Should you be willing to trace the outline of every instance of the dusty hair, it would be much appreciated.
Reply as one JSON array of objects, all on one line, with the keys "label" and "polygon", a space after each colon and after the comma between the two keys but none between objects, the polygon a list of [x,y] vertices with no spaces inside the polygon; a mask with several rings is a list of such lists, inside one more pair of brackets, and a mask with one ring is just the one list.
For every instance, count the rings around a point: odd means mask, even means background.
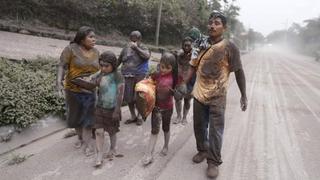
[{"label": "dusty hair", "polygon": [[163,54],[162,52],[162,58],[161,56],[160,63],[161,63],[167,66],[170,65],[172,68],[173,83],[173,87],[171,88],[175,88],[178,82],[178,67],[177,63],[176,58],[173,54],[168,52],[164,52]]},{"label": "dusty hair", "polygon": [[113,69],[113,72],[117,67],[117,59],[115,54],[111,51],[106,51],[102,53],[99,58],[99,63],[103,62],[106,63],[110,63],[112,65]]},{"label": "dusty hair", "polygon": [[226,26],[227,22],[227,19],[225,15],[221,12],[217,11],[214,11],[210,14],[209,19],[216,18],[220,18],[223,25],[224,26]]},{"label": "dusty hair", "polygon": [[71,43],[76,43],[80,45],[82,40],[84,40],[86,37],[87,36],[92,32],[94,32],[94,29],[90,27],[86,26],[83,26],[79,28],[72,42],[71,40]]},{"label": "dusty hair", "polygon": [[130,37],[137,37],[139,39],[143,38],[142,37],[141,33],[139,32],[141,31],[139,31],[135,30],[137,31],[133,31],[130,33]]}]

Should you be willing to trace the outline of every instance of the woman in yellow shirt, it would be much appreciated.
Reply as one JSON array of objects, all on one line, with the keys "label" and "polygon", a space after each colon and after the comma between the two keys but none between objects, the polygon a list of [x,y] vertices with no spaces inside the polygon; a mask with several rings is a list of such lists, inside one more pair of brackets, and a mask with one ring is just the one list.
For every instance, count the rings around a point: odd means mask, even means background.
[{"label": "woman in yellow shirt", "polygon": [[71,82],[75,78],[82,77],[88,75],[88,76],[98,71],[99,66],[98,62],[99,54],[98,50],[94,48],[96,40],[94,30],[88,26],[83,26],[78,31],[74,39],[63,51],[60,57],[60,62],[58,67],[57,80],[57,88],[60,96],[65,93],[67,109],[67,123],[69,128],[75,128],[78,136],[79,141],[75,145],[76,148],[80,148],[83,144],[85,153],[88,156],[94,153],[91,143],[92,129],[94,121],[93,117],[95,100],[95,93],[84,89]]}]

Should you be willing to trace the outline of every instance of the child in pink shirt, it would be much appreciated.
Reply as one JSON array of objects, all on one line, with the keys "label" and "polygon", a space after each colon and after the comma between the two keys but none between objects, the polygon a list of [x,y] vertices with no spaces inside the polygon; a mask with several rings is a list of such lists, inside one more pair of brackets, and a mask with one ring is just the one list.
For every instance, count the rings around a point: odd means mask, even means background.
[{"label": "child in pink shirt", "polygon": [[154,110],[152,111],[151,124],[151,129],[152,127],[151,134],[149,144],[147,148],[147,152],[145,154],[142,161],[144,165],[148,165],[148,164],[152,163],[153,159],[154,150],[156,143],[159,131],[160,131],[160,123],[162,120],[162,129],[164,133],[164,145],[161,154],[165,156],[168,152],[168,148],[170,136],[170,123],[173,112],[173,90],[178,82],[178,71],[177,66],[176,59],[174,55],[170,53],[163,53],[160,61],[160,65],[159,72],[152,74],[151,77],[156,83],[156,101]]}]

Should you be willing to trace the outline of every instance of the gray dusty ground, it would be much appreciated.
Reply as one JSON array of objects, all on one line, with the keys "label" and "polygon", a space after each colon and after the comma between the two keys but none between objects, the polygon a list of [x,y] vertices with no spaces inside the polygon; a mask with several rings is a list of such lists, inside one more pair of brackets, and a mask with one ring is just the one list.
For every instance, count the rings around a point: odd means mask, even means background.
[{"label": "gray dusty ground", "polygon": [[[241,112],[239,105],[239,92],[232,73],[230,80],[223,149],[223,163],[220,169],[220,176],[216,179],[223,180],[317,180],[320,176],[320,157],[319,153],[320,145],[319,133],[320,127],[320,64],[307,57],[269,47],[269,48],[255,51],[242,57],[247,79],[247,90],[249,105],[247,112]],[[134,125],[125,125],[121,123],[118,146],[118,151],[124,154],[124,158],[117,158],[112,161],[106,161],[101,169],[93,169],[94,157],[85,157],[80,150],[75,150],[72,146],[76,138],[62,139],[65,130],[33,143],[16,151],[15,154],[34,155],[19,165],[9,166],[5,163],[13,156],[9,154],[0,157],[0,179],[29,179],[33,180],[48,179],[88,179],[151,180],[157,179],[162,180],[196,180],[207,179],[205,175],[206,163],[194,164],[190,160],[196,151],[191,121],[192,112],[189,116],[189,122],[187,126],[177,125],[172,125],[172,133],[169,156],[165,157],[157,155],[154,163],[147,167],[143,167],[140,162],[150,133],[150,119],[141,128]],[[163,142],[163,138],[160,134],[156,152],[160,152]],[[123,110],[124,121],[129,116],[126,106]],[[0,53],[5,52],[3,44],[0,48]],[[11,47],[19,46],[12,43]],[[20,43],[15,39],[16,43]]]},{"label": "gray dusty ground", "polygon": [[[69,43],[69,41],[53,39],[33,36],[14,33],[2,31],[0,31],[0,43],[2,47],[0,49],[0,53],[1,57],[4,57],[12,59],[34,59],[38,57],[48,57],[59,58],[62,51],[64,47],[66,47]],[[113,51],[117,55],[119,55],[122,49],[118,47],[114,47],[97,45],[96,48],[101,52],[106,51],[104,50],[109,50]],[[159,53],[152,53],[151,59],[159,59],[160,55]]]}]

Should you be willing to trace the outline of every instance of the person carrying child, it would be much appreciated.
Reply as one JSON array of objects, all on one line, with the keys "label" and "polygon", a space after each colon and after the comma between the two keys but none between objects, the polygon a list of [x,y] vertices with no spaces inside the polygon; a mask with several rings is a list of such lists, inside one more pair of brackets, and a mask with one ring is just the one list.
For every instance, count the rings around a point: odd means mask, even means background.
[{"label": "person carrying child", "polygon": [[168,152],[168,148],[170,136],[170,123],[173,112],[173,90],[178,83],[178,70],[175,57],[173,54],[165,52],[163,53],[160,61],[159,72],[151,74],[151,78],[155,81],[156,87],[156,98],[155,107],[152,112],[151,123],[151,134],[147,150],[141,162],[145,165],[152,163],[154,154],[154,150],[157,140],[158,134],[160,130],[160,123],[162,120],[162,129],[164,133],[164,145],[161,154],[165,156]]},{"label": "person carrying child", "polygon": [[121,117],[121,107],[123,98],[124,86],[124,81],[122,76],[117,70],[117,59],[115,54],[111,51],[103,52],[99,58],[100,71],[92,75],[92,80],[98,88],[98,95],[97,102],[95,110],[95,121],[94,128],[96,129],[95,133],[96,137],[96,161],[95,166],[97,167],[101,166],[103,161],[104,143],[104,131],[108,132],[110,137],[110,149],[108,153],[107,152],[107,157],[112,157],[117,154],[116,151],[116,140],[117,142],[116,134],[119,130]]}]

